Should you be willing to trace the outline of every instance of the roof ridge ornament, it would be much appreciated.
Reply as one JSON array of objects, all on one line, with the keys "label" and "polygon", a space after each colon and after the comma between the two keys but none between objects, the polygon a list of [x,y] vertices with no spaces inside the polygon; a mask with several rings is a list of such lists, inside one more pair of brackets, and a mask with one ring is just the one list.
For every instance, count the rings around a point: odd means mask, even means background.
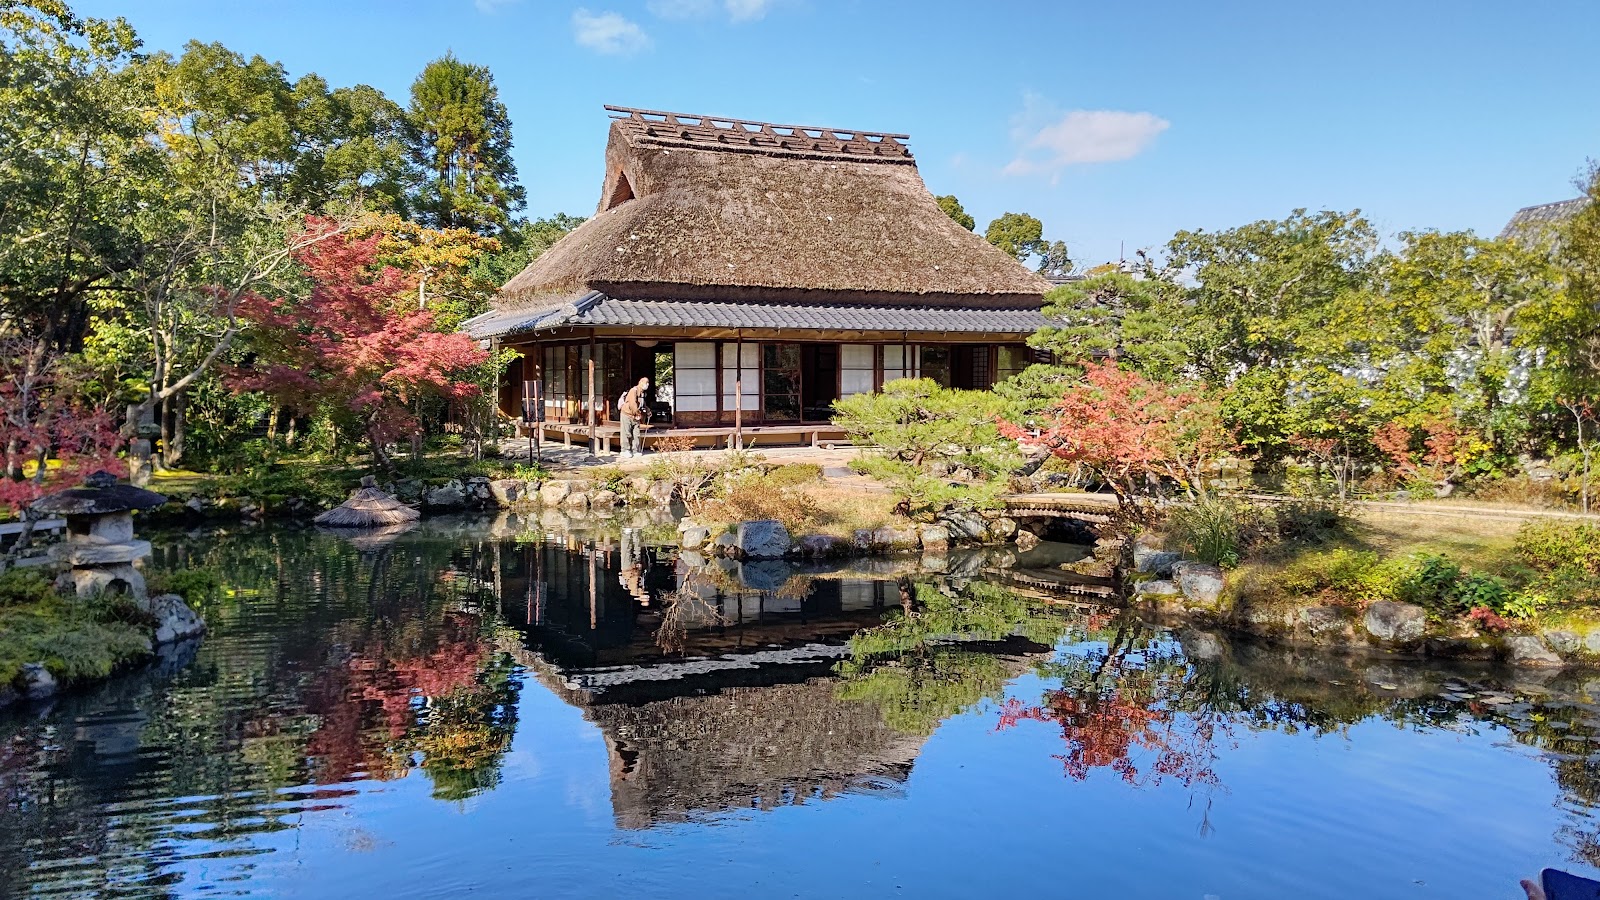
[{"label": "roof ridge ornament", "polygon": [[606,105],[605,109],[635,138],[654,145],[698,148],[816,158],[844,159],[867,162],[914,163],[914,158],[907,144],[908,134],[815,126],[778,124],[768,122]]}]

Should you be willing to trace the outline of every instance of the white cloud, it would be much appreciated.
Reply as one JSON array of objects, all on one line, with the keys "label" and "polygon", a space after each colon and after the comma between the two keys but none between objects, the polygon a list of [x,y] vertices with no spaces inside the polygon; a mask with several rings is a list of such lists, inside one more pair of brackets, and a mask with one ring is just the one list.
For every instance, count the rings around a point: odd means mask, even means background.
[{"label": "white cloud", "polygon": [[646,4],[648,11],[658,17],[666,19],[687,19],[700,18],[710,15],[716,8],[716,0],[649,0]]},{"label": "white cloud", "polygon": [[655,16],[666,19],[693,19],[706,18],[716,14],[719,8],[735,23],[753,21],[763,18],[774,5],[775,0],[709,0],[647,0],[647,9]]},{"label": "white cloud", "polygon": [[584,8],[579,8],[571,15],[575,39],[579,45],[603,54],[628,55],[646,48],[650,45],[650,38],[638,24],[615,12],[593,13]]},{"label": "white cloud", "polygon": [[1151,113],[1108,110],[1071,110],[1041,125],[1037,124],[1040,105],[1036,97],[1026,99],[1024,114],[1018,117],[1013,135],[1020,147],[1016,156],[1003,170],[1008,176],[1046,173],[1054,175],[1066,166],[1127,160],[1139,154],[1170,126],[1170,122]]},{"label": "white cloud", "polygon": [[734,22],[754,21],[764,17],[773,4],[773,0],[725,0],[724,5],[730,18]]}]

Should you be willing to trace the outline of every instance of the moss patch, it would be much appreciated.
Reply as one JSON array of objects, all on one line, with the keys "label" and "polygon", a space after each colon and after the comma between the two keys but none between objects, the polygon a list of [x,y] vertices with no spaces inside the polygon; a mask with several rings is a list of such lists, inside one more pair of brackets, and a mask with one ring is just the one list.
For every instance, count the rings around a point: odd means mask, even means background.
[{"label": "moss patch", "polygon": [[0,683],[13,683],[26,663],[42,662],[58,680],[66,683],[94,680],[106,677],[121,667],[144,659],[151,651],[148,628],[141,623],[116,620],[116,612],[97,602],[70,603],[55,597],[41,601],[0,608]]}]

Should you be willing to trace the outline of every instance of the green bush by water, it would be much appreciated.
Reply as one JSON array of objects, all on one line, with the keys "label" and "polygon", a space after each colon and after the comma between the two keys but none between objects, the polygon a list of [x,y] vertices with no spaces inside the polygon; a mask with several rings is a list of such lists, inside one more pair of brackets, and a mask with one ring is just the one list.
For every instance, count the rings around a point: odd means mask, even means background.
[{"label": "green bush by water", "polygon": [[154,570],[146,573],[147,590],[151,596],[169,593],[178,595],[191,606],[201,606],[215,599],[224,584],[220,573],[208,567],[196,567],[174,570]]},{"label": "green bush by water", "polygon": [[40,574],[29,570],[13,570],[0,574],[0,684],[15,683],[25,664],[40,662],[59,680],[67,682],[104,678],[120,667],[145,658],[150,651],[148,616],[128,599],[117,597],[70,599],[59,597]]}]

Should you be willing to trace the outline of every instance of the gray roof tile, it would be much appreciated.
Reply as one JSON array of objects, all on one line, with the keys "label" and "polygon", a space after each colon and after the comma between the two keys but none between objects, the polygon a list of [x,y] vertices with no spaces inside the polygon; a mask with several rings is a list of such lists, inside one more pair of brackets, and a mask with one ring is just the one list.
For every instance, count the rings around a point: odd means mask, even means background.
[{"label": "gray roof tile", "polygon": [[657,300],[622,300],[593,292],[563,306],[529,310],[494,311],[469,320],[463,328],[477,339],[569,326],[589,326],[819,329],[871,331],[972,332],[1030,334],[1047,323],[1042,314],[1034,309],[993,309],[812,304],[790,304]]}]

